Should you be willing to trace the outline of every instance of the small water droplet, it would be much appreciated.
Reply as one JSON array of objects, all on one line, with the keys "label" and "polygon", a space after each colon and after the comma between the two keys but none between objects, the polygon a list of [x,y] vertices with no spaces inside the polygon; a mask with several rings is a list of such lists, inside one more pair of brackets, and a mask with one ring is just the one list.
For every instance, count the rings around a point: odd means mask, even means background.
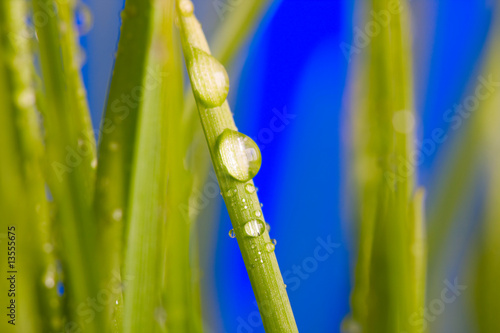
[{"label": "small water droplet", "polygon": [[341,332],[344,333],[360,333],[362,332],[361,325],[355,320],[351,317],[345,317],[341,324]]},{"label": "small water droplet", "polygon": [[155,307],[154,314],[155,320],[162,326],[164,326],[166,322],[167,318],[167,314],[164,308],[162,307],[157,307],[156,309]]},{"label": "small water droplet", "polygon": [[111,142],[109,145],[109,150],[112,151],[117,151],[119,146],[118,143],[114,142]]},{"label": "small water droplet", "polygon": [[236,192],[232,190],[234,189],[229,189],[226,193],[227,196],[230,197]]},{"label": "small water droplet", "polygon": [[255,188],[254,185],[250,184],[246,184],[245,186],[245,190],[249,193],[253,193],[255,192]]},{"label": "small water droplet", "polygon": [[78,1],[78,4],[76,10],[76,22],[79,34],[81,35],[85,35],[90,32],[93,26],[93,16],[91,11],[89,7],[82,1]]},{"label": "small water droplet", "polygon": [[179,9],[182,15],[184,16],[188,16],[192,14],[194,10],[194,7],[191,1],[183,0],[179,2]]},{"label": "small water droplet", "polygon": [[122,219],[123,215],[123,211],[120,209],[115,209],[112,214],[113,219],[116,221],[120,221]]},{"label": "small water droplet", "polygon": [[213,108],[222,105],[226,99],[229,88],[229,79],[226,71],[223,65],[212,56],[202,50],[197,48],[193,48],[192,56],[188,63],[188,69],[194,94],[197,100],[203,104],[207,108]]},{"label": "small water droplet", "polygon": [[253,178],[259,171],[261,164],[261,156],[260,151],[256,143],[246,135],[229,129],[225,129],[218,139],[218,154],[229,175],[230,175],[237,180],[244,182]]},{"label": "small water droplet", "polygon": [[247,201],[243,198],[242,201],[243,202]]},{"label": "small water droplet", "polygon": [[261,203],[260,206],[263,207],[263,203]]},{"label": "small water droplet", "polygon": [[259,211],[255,211],[255,216],[257,217],[261,217],[262,215],[263,214]]},{"label": "small water droplet", "polygon": [[115,303],[117,306],[119,303],[119,301],[117,299]]},{"label": "small water droplet", "polygon": [[269,233],[271,229],[271,227],[269,223],[268,223],[266,223],[266,228]]},{"label": "small water droplet", "polygon": [[263,234],[264,232],[265,227],[264,222],[258,219],[254,220],[252,220],[248,222],[244,225],[244,229],[246,234],[251,237],[257,237]]},{"label": "small water droplet", "polygon": [[273,252],[275,249],[275,245],[272,243],[266,243],[265,247],[268,253],[269,252]]},{"label": "small water droplet", "polygon": [[53,288],[55,285],[55,270],[52,268],[54,267],[49,267],[45,277],[44,283],[47,288]]},{"label": "small water droplet", "polygon": [[276,239],[272,239],[271,241],[276,247],[277,241]]},{"label": "small water droplet", "polygon": [[231,229],[228,234],[229,234],[230,239],[231,238],[235,238],[236,237],[234,229]]}]

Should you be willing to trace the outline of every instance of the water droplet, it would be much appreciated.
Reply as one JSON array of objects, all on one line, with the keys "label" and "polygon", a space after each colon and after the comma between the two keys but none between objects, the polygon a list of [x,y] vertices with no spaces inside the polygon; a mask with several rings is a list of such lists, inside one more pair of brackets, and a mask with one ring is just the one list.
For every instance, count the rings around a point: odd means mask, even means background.
[{"label": "water droplet", "polygon": [[192,14],[194,10],[194,7],[191,1],[184,0],[179,2],[179,9],[182,15],[184,16],[188,16]]},{"label": "water droplet", "polygon": [[263,234],[265,227],[264,222],[258,219],[254,220],[252,220],[248,222],[244,225],[244,229],[246,234],[251,237],[257,237]]},{"label": "water droplet", "polygon": [[228,196],[226,197],[231,197],[235,192],[231,189],[229,189],[226,194]]},{"label": "water droplet", "polygon": [[248,185],[245,185],[245,190],[249,193],[253,193],[255,192],[255,188],[254,185],[250,184],[246,184]]},{"label": "water droplet", "polygon": [[263,207],[263,203],[261,203],[260,206]]},{"label": "water droplet", "polygon": [[121,209],[115,209],[112,214],[113,219],[116,221],[120,221],[122,219],[123,213]]},{"label": "water droplet", "polygon": [[244,182],[253,178],[259,171],[261,164],[261,156],[260,151],[256,143],[246,135],[229,129],[227,129],[218,137],[218,150],[219,156],[229,175],[238,180]]},{"label": "water droplet", "polygon": [[407,134],[412,132],[415,126],[415,118],[412,112],[408,110],[402,110],[394,113],[392,119],[392,123],[395,131],[403,134]]},{"label": "water droplet", "polygon": [[243,198],[242,201],[243,202],[247,201]]},{"label": "water droplet", "polygon": [[255,216],[257,217],[261,217],[262,215],[263,214],[259,211],[255,211]]},{"label": "water droplet", "polygon": [[271,229],[271,227],[269,223],[268,223],[266,223],[266,228],[269,233]]},{"label": "water droplet", "polygon": [[117,306],[119,303],[119,301],[117,299],[115,303]]},{"label": "water droplet", "polygon": [[272,239],[271,241],[276,247],[277,241],[276,239]]},{"label": "water droplet", "polygon": [[229,234],[230,239],[231,238],[235,238],[236,237],[234,229],[231,229],[228,234]]},{"label": "water droplet", "polygon": [[265,247],[268,252],[273,252],[275,249],[275,245],[272,243],[266,243]]},{"label": "water droplet", "polygon": [[92,13],[90,9],[86,4],[81,1],[79,1],[76,10],[76,20],[78,31],[80,35],[84,35],[86,34],[92,29],[93,25],[93,17]]},{"label": "water droplet", "polygon": [[35,102],[36,98],[34,92],[30,89],[26,89],[19,93],[16,100],[16,101],[19,107],[24,108],[31,107]]},{"label": "water droplet", "polygon": [[119,146],[118,147],[118,143],[114,142],[111,142],[109,145],[109,150],[112,151],[117,151]]},{"label": "water droplet", "polygon": [[344,333],[360,333],[362,332],[361,325],[351,317],[345,317],[341,324],[341,332]]},{"label": "water droplet", "polygon": [[210,108],[216,107],[222,105],[226,99],[229,88],[229,79],[226,71],[223,65],[212,56],[202,50],[197,48],[193,48],[192,58],[190,60],[188,64],[188,69],[194,94],[197,100],[202,103],[205,107]]},{"label": "water droplet", "polygon": [[94,170],[97,166],[97,159],[93,159],[91,162],[91,166]]},{"label": "water droplet", "polygon": [[164,308],[162,307],[157,307],[156,309],[155,307],[154,314],[155,320],[162,326],[164,326],[166,322],[167,318],[167,314]]}]

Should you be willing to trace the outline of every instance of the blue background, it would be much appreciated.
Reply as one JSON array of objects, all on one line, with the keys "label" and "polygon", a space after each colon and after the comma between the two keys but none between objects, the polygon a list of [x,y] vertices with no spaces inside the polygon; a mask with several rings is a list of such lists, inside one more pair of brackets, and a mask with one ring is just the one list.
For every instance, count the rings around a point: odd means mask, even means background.
[{"label": "blue background", "polygon": [[[274,2],[254,35],[242,51],[234,66],[228,68],[232,82],[230,100],[239,130],[253,138],[262,147],[263,167],[255,179],[266,219],[272,225],[271,236],[278,240],[276,252],[285,280],[300,332],[338,332],[342,318],[348,313],[355,244],[352,240],[348,207],[349,203],[346,180],[349,174],[349,166],[346,162],[349,133],[346,118],[349,108],[347,85],[350,67],[339,46],[343,42],[351,44],[355,3],[347,0],[285,0]],[[418,131],[419,139],[430,137],[434,127],[448,128],[442,117],[443,113],[461,100],[477,76],[491,18],[493,1],[479,0],[460,1],[412,0],[412,6],[416,83],[417,111],[421,119]],[[208,332],[263,332],[252,292],[236,241],[227,236],[230,225],[227,213],[219,199],[213,199],[209,212],[219,222],[210,224],[215,247],[204,256],[204,320]],[[119,30],[119,12],[123,6],[123,0],[87,0],[94,17],[93,29],[81,39],[87,61],[83,68],[95,129],[99,124],[111,73]],[[432,181],[439,164],[439,157],[453,140],[453,136],[427,159],[419,172],[420,183],[432,189]],[[211,1],[195,1],[196,12],[209,35],[220,20]],[[322,262],[312,259],[320,238],[326,241],[328,237],[339,246]],[[273,131],[271,125],[277,111],[295,115],[281,130]],[[309,273],[293,273],[294,266],[305,266]]]}]

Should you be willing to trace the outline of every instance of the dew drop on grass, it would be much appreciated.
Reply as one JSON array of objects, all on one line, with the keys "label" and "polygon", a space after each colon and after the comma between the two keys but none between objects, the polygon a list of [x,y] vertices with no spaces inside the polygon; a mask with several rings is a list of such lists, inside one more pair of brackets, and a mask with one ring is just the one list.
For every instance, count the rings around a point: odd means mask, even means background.
[{"label": "dew drop on grass", "polygon": [[276,247],[277,241],[276,239],[272,239],[271,241]]},{"label": "dew drop on grass", "polygon": [[258,219],[256,219],[248,222],[244,225],[244,229],[246,234],[251,237],[257,237],[263,234],[265,229],[265,227],[264,222]]},{"label": "dew drop on grass", "polygon": [[83,1],[79,1],[76,10],[76,20],[78,31],[80,35],[85,35],[92,29],[93,25],[93,17],[92,13],[90,9]]},{"label": "dew drop on grass", "polygon": [[254,213],[256,217],[261,217],[262,215],[263,214],[259,211],[255,211],[255,213]]},{"label": "dew drop on grass", "polygon": [[248,185],[245,185],[245,188],[246,192],[250,193],[254,193],[255,192],[255,188],[254,185],[250,184],[246,184]]},{"label": "dew drop on grass", "polygon": [[269,233],[271,229],[271,227],[269,223],[268,223],[266,223],[266,228]]},{"label": "dew drop on grass", "polygon": [[235,237],[235,233],[234,229],[231,229],[228,234],[229,234],[230,239],[231,238],[235,238],[236,236]]},{"label": "dew drop on grass", "polygon": [[223,65],[212,56],[202,50],[197,48],[193,48],[192,56],[188,63],[188,69],[194,94],[197,100],[203,104],[207,108],[213,108],[222,105],[226,99],[229,88],[229,79],[226,71]]},{"label": "dew drop on grass", "polygon": [[344,333],[360,333],[362,332],[361,325],[351,317],[347,317],[342,321],[341,326],[341,332]]},{"label": "dew drop on grass", "polygon": [[155,320],[162,326],[164,326],[166,322],[167,318],[167,314],[164,308],[162,307],[157,307],[156,309],[155,307],[154,314]]},{"label": "dew drop on grass", "polygon": [[123,215],[123,213],[121,209],[115,209],[112,214],[113,219],[116,221],[120,221],[122,219]]},{"label": "dew drop on grass", "polygon": [[244,182],[253,178],[259,171],[261,164],[261,153],[256,143],[249,137],[241,133],[228,129],[227,129],[219,136],[217,144],[218,155],[228,174],[237,180]]},{"label": "dew drop on grass", "polygon": [[270,242],[271,243],[266,243],[265,247],[268,253],[269,251],[270,253],[274,251],[275,250],[275,246],[274,244]]}]

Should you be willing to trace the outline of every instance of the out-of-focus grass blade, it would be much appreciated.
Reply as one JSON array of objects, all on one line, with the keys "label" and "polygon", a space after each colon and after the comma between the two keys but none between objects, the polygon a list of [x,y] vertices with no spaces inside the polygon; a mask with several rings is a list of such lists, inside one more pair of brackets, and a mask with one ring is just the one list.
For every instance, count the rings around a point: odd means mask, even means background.
[{"label": "out-of-focus grass blade", "polygon": [[[482,115],[481,120],[481,127],[486,139],[484,147],[479,152],[484,153],[488,180],[487,187],[487,198],[485,206],[484,223],[481,229],[478,244],[477,268],[475,272],[475,307],[478,323],[479,333],[500,332],[500,322],[497,311],[500,305],[500,289],[497,284],[500,279],[500,157],[500,133],[498,124],[500,124],[500,92],[497,88],[489,100],[477,113]],[[484,73],[493,78],[496,82],[500,81],[500,8],[497,9],[496,24],[490,36],[491,46],[488,62]]]},{"label": "out-of-focus grass blade", "polygon": [[102,312],[95,312],[93,320],[88,320],[88,316],[78,315],[78,308],[87,302],[89,297],[97,297],[98,291],[97,283],[99,271],[96,264],[95,245],[95,228],[91,206],[95,160],[93,153],[93,137],[86,105],[84,89],[79,74],[79,59],[77,55],[73,19],[74,1],[59,2],[51,0],[32,0],[34,17],[44,17],[43,24],[35,19],[35,27],[38,39],[40,63],[43,85],[43,122],[45,130],[46,158],[46,179],[55,202],[57,228],[60,241],[60,254],[67,279],[65,284],[68,303],[68,312],[70,325],[92,331],[103,325]]},{"label": "out-of-focus grass blade", "polygon": [[[9,249],[9,261],[4,255],[0,266],[3,272],[15,271],[15,282],[3,278],[0,284],[5,291],[4,304],[9,306],[11,299],[15,300],[16,318],[5,316],[0,323],[0,330],[7,333],[16,330],[28,333],[56,331],[63,328],[59,310],[60,302],[56,290],[55,261],[50,236],[49,217],[42,168],[43,147],[40,132],[40,127],[35,108],[35,95],[33,87],[33,53],[30,47],[30,39],[25,33],[24,23],[27,19],[27,3],[20,1],[1,1],[0,6],[0,150],[3,159],[0,165],[0,243],[3,249]],[[16,285],[16,296],[8,295],[11,281]]]},{"label": "out-of-focus grass blade", "polygon": [[366,12],[385,13],[386,24],[377,22],[380,32],[371,38],[363,56],[368,60],[359,72],[361,91],[366,94],[360,104],[360,111],[350,117],[354,123],[355,169],[354,179],[358,198],[359,240],[358,262],[355,275],[355,286],[352,296],[352,317],[344,322],[343,329],[348,332],[355,331],[356,327],[375,332],[417,332],[421,328],[410,325],[410,316],[423,306],[425,282],[423,232],[422,191],[415,192],[415,171],[402,164],[410,158],[413,150],[414,122],[415,124],[409,25],[410,9],[407,1],[396,2],[385,0],[372,0]]}]

